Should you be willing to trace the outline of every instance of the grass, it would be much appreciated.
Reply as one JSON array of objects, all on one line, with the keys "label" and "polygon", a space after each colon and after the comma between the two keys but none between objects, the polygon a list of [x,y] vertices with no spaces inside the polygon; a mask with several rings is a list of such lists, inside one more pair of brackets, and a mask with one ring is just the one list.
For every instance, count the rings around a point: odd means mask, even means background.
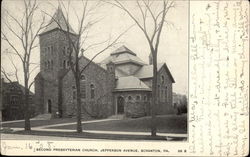
[{"label": "grass", "polygon": [[[151,118],[149,117],[145,117],[141,118],[133,119],[115,120],[100,122],[83,124],[83,128],[86,130],[93,130],[114,131],[121,131],[142,132],[150,132],[151,124]],[[187,119],[186,115],[168,115],[166,116],[161,116],[157,117],[157,124],[156,122],[157,127],[157,131],[161,133],[187,133]],[[66,125],[64,126],[51,127],[47,128],[56,129],[71,129],[77,127],[74,125]]]},{"label": "grass", "polygon": [[[14,132],[10,131],[9,133],[18,134],[24,134],[42,136],[50,136],[65,137],[88,138],[98,139],[121,140],[164,140],[183,141],[188,139],[184,137],[175,137],[170,139],[166,139],[166,137],[162,136],[151,137],[150,135],[131,135],[117,134],[95,133],[84,132],[82,133],[71,132],[41,131],[34,131],[36,130],[29,131],[20,131],[16,131]],[[100,122],[88,123],[83,124],[83,130],[99,130],[106,131],[141,132],[150,132],[151,117],[144,117],[140,118],[133,119],[113,120]],[[164,116],[158,116],[156,126],[157,124],[157,133],[187,133],[187,115],[166,115]],[[32,127],[67,123],[76,122],[76,118],[68,118],[64,119],[39,120],[30,121]],[[1,125],[4,127],[15,128],[23,128],[25,122],[14,122]],[[76,124],[72,125],[68,125],[53,127],[49,127],[46,129],[65,129],[71,130],[76,128]]]},{"label": "grass", "polygon": [[[59,119],[43,120],[32,120],[30,121],[31,125],[31,127],[37,127],[46,125],[59,124],[65,123],[76,122],[76,119],[74,118],[62,118],[64,119]],[[1,126],[4,127],[16,128],[20,128],[24,127],[24,121],[20,122],[4,123],[6,124],[1,123]]]}]

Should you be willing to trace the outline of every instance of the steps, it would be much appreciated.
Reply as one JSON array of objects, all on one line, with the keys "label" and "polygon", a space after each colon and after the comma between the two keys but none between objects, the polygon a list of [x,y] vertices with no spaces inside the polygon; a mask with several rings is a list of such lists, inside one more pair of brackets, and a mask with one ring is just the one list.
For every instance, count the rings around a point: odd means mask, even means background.
[{"label": "steps", "polygon": [[125,119],[126,118],[124,114],[116,114],[118,115],[113,115],[108,118],[110,119]]},{"label": "steps", "polygon": [[44,114],[41,114],[31,119],[38,120],[50,120],[52,117],[52,115],[48,113]]}]

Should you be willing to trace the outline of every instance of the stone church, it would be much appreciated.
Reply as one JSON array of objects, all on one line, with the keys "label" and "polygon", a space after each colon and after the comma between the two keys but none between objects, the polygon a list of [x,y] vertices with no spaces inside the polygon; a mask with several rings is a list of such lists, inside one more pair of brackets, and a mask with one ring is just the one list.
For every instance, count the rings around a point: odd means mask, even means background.
[{"label": "stone church", "polygon": [[[140,117],[150,115],[150,109],[152,81],[153,73],[152,59],[149,55],[149,64],[146,63],[139,58],[136,53],[125,46],[122,46],[113,52],[105,59],[99,63],[91,62],[87,67],[81,76],[81,92],[82,108],[83,114],[87,114],[93,117],[102,118],[110,116],[123,114],[127,117]],[[59,8],[54,15],[51,22],[45,30],[39,35],[40,49],[40,71],[35,78],[35,98],[40,114],[50,113],[54,116],[59,115],[59,117],[71,117],[76,115],[76,89],[73,75],[69,67],[68,54],[68,45],[64,31],[66,31],[66,22],[63,17],[63,11]],[[157,95],[159,99],[157,114],[167,114],[174,113],[175,111],[172,106],[172,85],[175,81],[165,62],[158,65],[158,88]],[[81,56],[80,63],[80,67],[84,67],[90,60],[86,56]],[[70,26],[70,32],[73,37],[77,35]],[[59,21],[61,27],[57,26]],[[54,22],[55,18],[58,22]]]}]

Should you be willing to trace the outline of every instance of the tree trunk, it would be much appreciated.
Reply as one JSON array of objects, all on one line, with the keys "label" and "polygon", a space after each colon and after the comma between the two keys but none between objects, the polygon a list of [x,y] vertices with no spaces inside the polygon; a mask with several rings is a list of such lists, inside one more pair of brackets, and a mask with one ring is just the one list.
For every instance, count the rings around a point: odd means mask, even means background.
[{"label": "tree trunk", "polygon": [[25,131],[27,131],[31,130],[30,123],[30,116],[29,101],[29,94],[28,83],[28,79],[26,75],[27,74],[23,74],[25,75],[25,97],[24,101],[25,105]]},{"label": "tree trunk", "polygon": [[151,50],[152,55],[153,59],[153,80],[152,91],[152,95],[151,112],[151,117],[152,115],[151,122],[151,136],[156,136],[156,130],[157,132],[156,123],[156,112],[158,104],[157,91],[157,54],[153,51]]},{"label": "tree trunk", "polygon": [[81,116],[81,101],[80,86],[80,80],[78,76],[76,79],[76,83],[77,97],[77,132],[80,133],[82,132]]},{"label": "tree trunk", "polygon": [[62,87],[63,83],[62,85],[62,78],[64,77],[60,76],[58,78],[58,108],[59,116],[58,114],[59,118],[62,118],[62,113],[63,115],[62,110],[62,105],[63,101],[62,98],[63,100],[62,91]]}]

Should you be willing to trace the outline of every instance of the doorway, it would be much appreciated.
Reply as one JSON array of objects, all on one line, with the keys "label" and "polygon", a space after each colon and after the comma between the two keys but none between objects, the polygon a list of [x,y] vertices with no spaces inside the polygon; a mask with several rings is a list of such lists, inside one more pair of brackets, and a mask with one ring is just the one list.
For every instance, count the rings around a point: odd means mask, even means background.
[{"label": "doorway", "polygon": [[117,99],[117,114],[123,114],[124,112],[124,104],[125,102],[123,97],[121,96],[120,95]]},{"label": "doorway", "polygon": [[48,99],[48,113],[52,113],[52,103],[50,99]]}]

